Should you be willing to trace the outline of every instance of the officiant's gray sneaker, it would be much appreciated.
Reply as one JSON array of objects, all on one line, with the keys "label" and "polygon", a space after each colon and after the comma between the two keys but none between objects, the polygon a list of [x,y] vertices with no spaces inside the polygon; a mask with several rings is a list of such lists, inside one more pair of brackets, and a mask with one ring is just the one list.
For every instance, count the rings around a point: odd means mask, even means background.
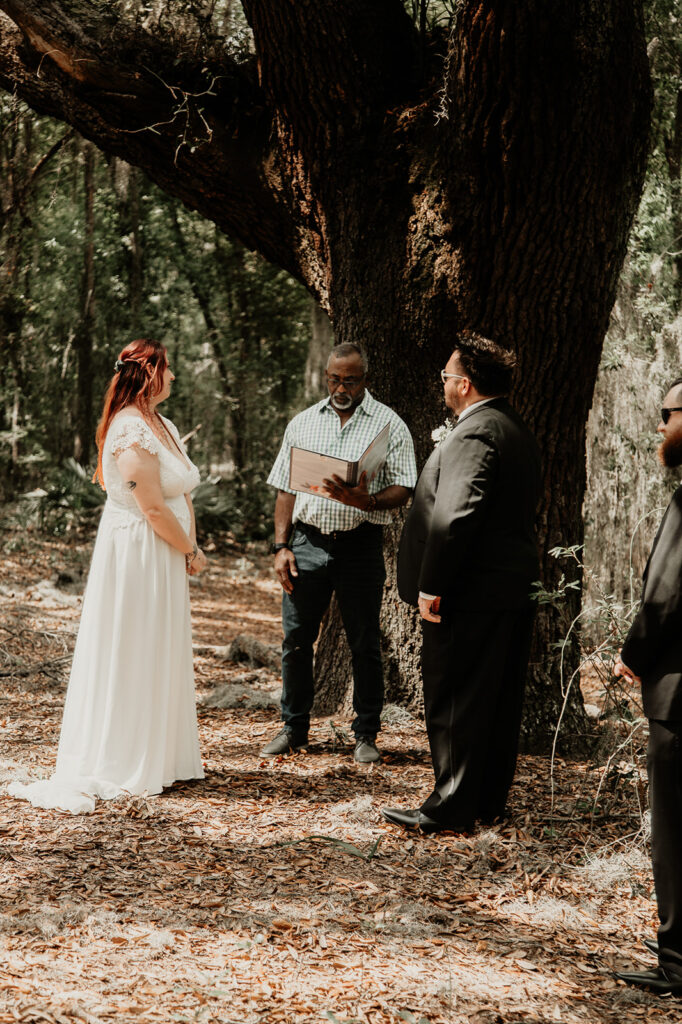
[{"label": "officiant's gray sneaker", "polygon": [[307,746],[307,735],[293,733],[290,729],[285,728],[261,750],[261,756],[273,757],[299,750]]},{"label": "officiant's gray sneaker", "polygon": [[377,762],[382,758],[376,746],[375,738],[366,736],[357,736],[354,754],[354,761],[363,764]]}]

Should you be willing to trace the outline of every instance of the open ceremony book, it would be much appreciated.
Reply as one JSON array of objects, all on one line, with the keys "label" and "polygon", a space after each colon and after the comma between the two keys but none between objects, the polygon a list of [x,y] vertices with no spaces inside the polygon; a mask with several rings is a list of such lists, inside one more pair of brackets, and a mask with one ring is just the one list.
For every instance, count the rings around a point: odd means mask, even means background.
[{"label": "open ceremony book", "polygon": [[358,460],[352,462],[347,460],[292,446],[290,453],[290,469],[289,486],[291,490],[317,494],[324,490],[324,479],[330,479],[335,474],[352,487],[357,484],[363,472],[367,472],[367,483],[368,487],[385,462],[388,449],[390,424],[386,424],[370,444]]}]

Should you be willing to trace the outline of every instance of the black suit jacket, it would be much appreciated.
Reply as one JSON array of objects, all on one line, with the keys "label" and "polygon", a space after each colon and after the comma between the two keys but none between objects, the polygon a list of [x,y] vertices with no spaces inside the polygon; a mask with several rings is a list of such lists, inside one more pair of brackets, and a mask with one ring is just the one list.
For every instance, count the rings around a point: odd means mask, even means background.
[{"label": "black suit jacket", "polygon": [[658,530],[644,574],[643,592],[639,609],[622,649],[622,661],[642,679],[642,692],[644,712],[649,719],[681,721],[682,717],[682,486],[675,491]]},{"label": "black suit jacket", "polygon": [[528,606],[531,583],[540,576],[534,525],[541,480],[540,453],[532,433],[504,398],[497,398],[471,411],[433,452],[422,470],[402,535],[398,557],[398,589],[403,600],[417,605],[419,591],[445,597],[450,608],[475,610],[518,609]]}]

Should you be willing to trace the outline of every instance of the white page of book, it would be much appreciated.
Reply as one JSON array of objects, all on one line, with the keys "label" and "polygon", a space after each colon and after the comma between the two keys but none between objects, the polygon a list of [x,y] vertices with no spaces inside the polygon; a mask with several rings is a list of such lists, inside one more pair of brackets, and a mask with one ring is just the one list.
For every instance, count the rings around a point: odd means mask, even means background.
[{"label": "white page of book", "polygon": [[366,450],[359,461],[357,475],[358,481],[362,472],[367,472],[367,487],[377,474],[385,462],[387,457],[390,429],[390,425],[387,423]]},{"label": "white page of book", "polygon": [[335,474],[346,480],[349,463],[345,460],[296,447],[292,447],[290,454],[290,469],[289,486],[291,490],[300,491],[307,493],[318,494],[324,487],[324,479],[330,479]]}]

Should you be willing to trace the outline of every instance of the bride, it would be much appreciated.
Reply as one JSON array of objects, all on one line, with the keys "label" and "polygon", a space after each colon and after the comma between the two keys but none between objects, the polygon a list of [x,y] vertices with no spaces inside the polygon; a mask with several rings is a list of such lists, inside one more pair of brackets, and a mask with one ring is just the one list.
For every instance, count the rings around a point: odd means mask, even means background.
[{"label": "bride", "polygon": [[203,571],[207,559],[197,547],[191,492],[199,482],[199,472],[189,459],[174,424],[156,411],[159,404],[169,397],[173,377],[163,345],[147,339],[132,342],[122,351],[106,396],[97,434],[98,464],[95,478],[108,493],[95,543],[66,698],[55,771],[50,779],[27,784],[12,783],[7,791],[39,807],[58,808],[75,813],[93,812],[96,798],[110,799],[124,792],[157,794],[178,779],[204,778],[199,750],[193,675],[188,576]]}]

